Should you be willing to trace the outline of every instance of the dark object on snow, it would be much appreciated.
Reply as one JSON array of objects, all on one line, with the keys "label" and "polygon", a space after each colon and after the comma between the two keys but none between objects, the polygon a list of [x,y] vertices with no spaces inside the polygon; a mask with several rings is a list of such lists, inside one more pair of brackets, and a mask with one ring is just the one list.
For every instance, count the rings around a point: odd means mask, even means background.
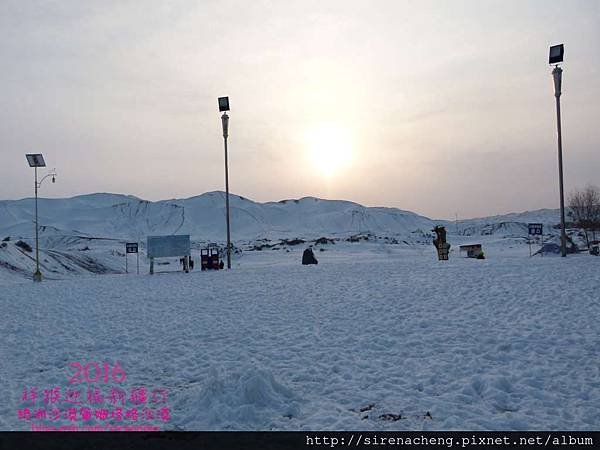
[{"label": "dark object on snow", "polygon": [[315,244],[320,244],[324,245],[331,244],[335,244],[334,240],[333,239],[329,239],[325,237],[321,237],[315,241]]},{"label": "dark object on snow", "polygon": [[301,239],[295,238],[297,239],[286,240],[288,239],[282,239],[281,244],[284,245],[292,246],[299,245],[305,243],[305,241]]},{"label": "dark object on snow", "polygon": [[194,266],[194,261],[191,257],[189,260],[189,269],[192,270],[193,270]]},{"label": "dark object on snow", "polygon": [[436,225],[432,231],[436,233],[437,238],[433,241],[434,245],[437,247],[441,244],[445,244],[446,242],[446,232],[445,227],[441,226],[437,226]]},{"label": "dark object on snow", "polygon": [[436,234],[437,238],[432,241],[437,250],[438,254],[438,260],[448,260],[448,257],[450,246],[446,241],[446,232],[445,227],[441,226],[435,226],[433,230]]},{"label": "dark object on snow", "polygon": [[369,240],[369,234],[365,235],[359,234],[355,235],[353,235],[347,238],[346,241],[354,243],[359,242],[362,240],[368,241]]},{"label": "dark object on snow", "polygon": [[15,245],[25,251],[31,253],[32,251],[32,247],[28,244],[23,241],[19,240],[20,241],[17,241]]},{"label": "dark object on snow", "polygon": [[9,240],[11,239],[10,236],[5,237],[2,241],[3,242],[11,241]]},{"label": "dark object on snow", "polygon": [[381,420],[388,421],[398,421],[402,419],[402,418],[401,414],[397,414],[387,413],[379,416],[380,421]]},{"label": "dark object on snow", "polygon": [[597,256],[600,256],[600,247],[598,246],[593,246],[590,250],[590,254]]},{"label": "dark object on snow", "polygon": [[220,260],[218,248],[210,246],[204,249],[201,249],[201,270],[216,270],[223,269],[223,262],[224,261]]},{"label": "dark object on snow", "polygon": [[180,265],[185,273],[189,273],[190,267],[189,269],[190,259],[192,259],[188,256],[183,256],[185,257],[180,258]]},{"label": "dark object on snow", "polygon": [[312,249],[313,248],[308,248],[304,250],[302,260],[302,265],[318,264],[318,262],[316,258]]},{"label": "dark object on snow", "polygon": [[224,269],[224,262],[221,260],[219,263],[219,269],[222,269],[220,270]]},{"label": "dark object on snow", "polygon": [[[261,244],[257,244],[253,246],[252,250],[257,251],[261,251],[264,249],[274,249],[278,245],[283,244],[286,242],[274,243],[270,244],[265,242],[272,242],[270,240],[266,239],[265,239],[261,241],[266,241]],[[238,252],[237,248],[236,250],[236,254]]]},{"label": "dark object on snow", "polygon": [[476,259],[485,259],[485,256],[483,251],[481,251],[476,257]]}]

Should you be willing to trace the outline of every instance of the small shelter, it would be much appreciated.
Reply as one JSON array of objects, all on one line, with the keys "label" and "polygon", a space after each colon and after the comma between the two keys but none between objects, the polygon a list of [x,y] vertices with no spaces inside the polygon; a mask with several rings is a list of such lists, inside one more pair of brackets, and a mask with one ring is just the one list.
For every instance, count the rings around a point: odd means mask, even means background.
[{"label": "small shelter", "polygon": [[479,255],[483,253],[481,244],[468,244],[466,245],[461,245],[460,248],[460,253],[466,252],[468,258],[475,258],[479,257]]}]

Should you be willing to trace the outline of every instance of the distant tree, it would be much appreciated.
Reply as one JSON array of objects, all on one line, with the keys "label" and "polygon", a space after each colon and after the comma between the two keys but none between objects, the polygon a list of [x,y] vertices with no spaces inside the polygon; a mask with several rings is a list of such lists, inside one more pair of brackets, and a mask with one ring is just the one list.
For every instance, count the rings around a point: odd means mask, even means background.
[{"label": "distant tree", "polygon": [[587,246],[591,251],[590,244],[589,234],[591,231],[592,237],[592,241],[596,240],[595,232],[600,229],[600,189],[595,186],[587,185],[584,189],[573,191],[569,196],[568,203],[576,226],[581,227],[584,231]]},{"label": "distant tree", "polygon": [[594,186],[594,199],[592,200],[591,217],[592,232],[593,236],[593,240],[596,241],[596,231],[600,231],[600,189]]}]

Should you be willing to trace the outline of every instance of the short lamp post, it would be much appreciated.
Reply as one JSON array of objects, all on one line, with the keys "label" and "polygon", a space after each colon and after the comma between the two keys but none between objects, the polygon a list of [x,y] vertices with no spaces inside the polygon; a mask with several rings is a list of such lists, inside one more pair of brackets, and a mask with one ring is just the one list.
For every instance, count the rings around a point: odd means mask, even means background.
[{"label": "short lamp post", "polygon": [[220,97],[218,99],[219,111],[223,113],[221,117],[222,121],[223,136],[224,140],[225,162],[225,176],[226,198],[226,216],[227,238],[227,268],[231,270],[231,249],[230,226],[229,190],[228,169],[228,131],[229,117],[226,112],[230,110],[228,97]]},{"label": "short lamp post", "polygon": [[39,263],[39,234],[38,211],[38,190],[45,179],[51,176],[53,184],[56,180],[56,174],[55,170],[44,176],[38,183],[38,176],[37,171],[38,167],[46,167],[46,165],[42,154],[25,154],[30,167],[34,168],[35,214],[35,225],[36,269],[33,275],[33,282],[42,282],[42,276]]},{"label": "short lamp post", "polygon": [[564,45],[561,44],[550,47],[549,56],[549,64],[555,66],[552,72],[554,80],[554,85],[556,104],[557,127],[558,147],[559,188],[560,198],[561,233],[561,256],[566,258],[566,232],[565,219],[564,196],[563,173],[562,142],[561,117],[560,101],[562,77],[562,68],[558,65],[563,62],[564,52]]}]

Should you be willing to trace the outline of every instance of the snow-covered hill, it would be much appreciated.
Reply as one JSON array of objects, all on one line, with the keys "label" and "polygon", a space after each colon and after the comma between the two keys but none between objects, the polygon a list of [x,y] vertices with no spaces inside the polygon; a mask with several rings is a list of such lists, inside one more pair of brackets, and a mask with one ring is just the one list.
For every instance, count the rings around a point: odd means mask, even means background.
[{"label": "snow-covered hill", "polygon": [[[129,196],[113,194],[93,194],[64,199],[39,199],[40,224],[44,226],[44,235],[59,234],[80,235],[123,239],[142,238],[149,234],[189,234],[196,240],[220,240],[223,236],[225,205],[224,192],[211,192],[196,197],[152,202]],[[324,200],[312,197],[276,202],[258,203],[236,195],[231,195],[231,219],[235,238],[245,240],[272,237],[339,235],[366,233],[406,234],[419,229],[425,231],[431,229],[432,221],[428,218],[394,208],[369,208],[349,201]],[[30,236],[32,232],[33,210],[33,199],[25,199],[14,201],[0,201],[0,234]]]},{"label": "snow-covered hill", "polygon": [[[100,193],[61,199],[39,199],[40,245],[43,271],[59,276],[66,274],[122,272],[124,267],[123,242],[128,241],[139,241],[143,250],[147,235],[178,234],[190,234],[196,248],[207,242],[223,243],[225,235],[225,194],[221,192],[210,192],[195,197],[151,202],[127,195]],[[231,195],[232,234],[235,246],[242,249],[276,248],[281,241],[297,238],[307,241],[313,241],[321,237],[340,240],[357,235],[381,240],[385,243],[411,246],[430,245],[432,227],[437,224],[445,225],[457,243],[483,236],[501,240],[506,239],[511,245],[527,238],[527,222],[543,222],[549,240],[557,235],[558,210],[545,210],[458,221],[433,220],[415,213],[394,208],[368,207],[349,201],[327,200],[311,197],[263,203],[259,203],[237,195]],[[0,239],[8,239],[0,249],[0,272],[8,271],[17,276],[32,273],[34,254],[15,244],[20,240],[34,247],[34,199],[28,199],[0,201]]]},{"label": "snow-covered hill", "polygon": [[556,226],[560,221],[559,210],[553,209],[540,209],[540,210],[517,213],[465,220],[458,222],[458,234],[465,236],[486,235],[520,236],[527,235],[528,231],[527,223],[543,223],[545,232],[551,233],[552,228]]}]

